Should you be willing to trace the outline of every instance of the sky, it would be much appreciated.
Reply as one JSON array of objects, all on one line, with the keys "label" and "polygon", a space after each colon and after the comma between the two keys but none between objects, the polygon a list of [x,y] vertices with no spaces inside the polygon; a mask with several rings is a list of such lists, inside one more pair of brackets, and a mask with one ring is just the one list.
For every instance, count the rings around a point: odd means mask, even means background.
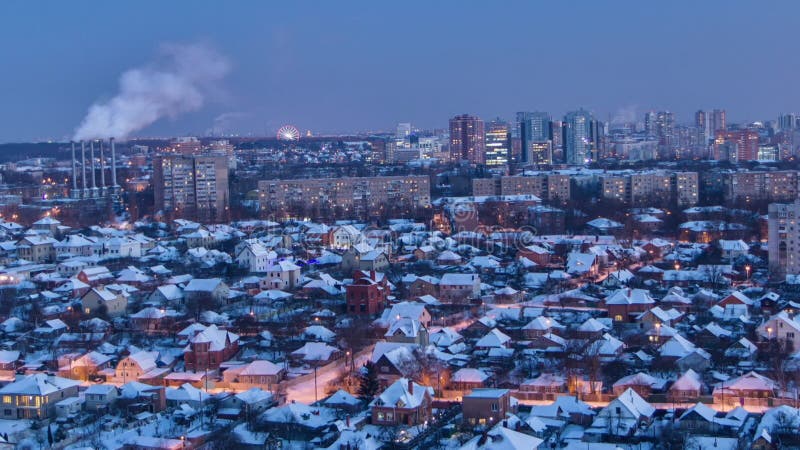
[{"label": "sky", "polygon": [[149,64],[165,44],[204,45],[225,56],[231,67],[224,77],[205,87],[203,106],[163,118],[131,134],[137,136],[202,135],[209,130],[268,135],[284,124],[293,124],[303,132],[330,133],[393,129],[397,122],[411,122],[418,128],[446,128],[449,116],[465,113],[512,119],[517,110],[545,110],[557,116],[582,106],[600,118],[639,119],[647,109],[673,110],[679,122],[688,122],[697,109],[726,108],[730,122],[775,119],[779,113],[800,110],[800,89],[796,89],[800,60],[797,56],[797,19],[800,15],[800,1],[750,2],[731,0],[641,2],[637,1],[387,1],[148,1],[48,1],[2,0],[0,11],[0,143],[71,138],[94,102],[107,102],[117,94],[122,73]]}]

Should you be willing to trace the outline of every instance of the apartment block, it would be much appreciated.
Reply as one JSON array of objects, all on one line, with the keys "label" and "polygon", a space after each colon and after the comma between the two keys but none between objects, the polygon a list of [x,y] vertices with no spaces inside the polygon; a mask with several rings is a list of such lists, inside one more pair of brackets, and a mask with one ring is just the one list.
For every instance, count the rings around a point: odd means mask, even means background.
[{"label": "apartment block", "polygon": [[562,174],[542,173],[530,176],[506,176],[473,180],[473,196],[494,196],[533,195],[549,202],[558,202],[562,203],[568,201],[570,197],[570,176]]},{"label": "apartment block", "polygon": [[729,172],[723,174],[723,194],[726,203],[731,205],[735,204],[760,202],[764,201],[785,202],[794,201],[798,196],[798,171],[763,171]]},{"label": "apartment block", "polygon": [[430,207],[430,181],[428,176],[383,176],[381,177],[358,177],[279,180],[264,180],[259,182],[259,195],[261,208],[266,214],[282,217],[305,214],[317,217],[333,215],[340,217],[360,217],[385,213],[391,215],[405,210]]},{"label": "apartment block", "polygon": [[222,221],[229,206],[228,165],[227,156],[180,155],[158,155],[153,162],[153,179],[156,208],[170,216],[205,221]]},{"label": "apartment block", "polygon": [[652,206],[654,202],[659,199],[670,202],[675,202],[680,206],[692,206],[697,204],[699,199],[699,181],[697,172],[683,172],[650,171],[646,172],[614,173],[600,176],[601,196],[606,199],[610,199],[634,206]]},{"label": "apartment block", "polygon": [[782,278],[788,274],[800,274],[800,222],[800,199],[792,203],[773,203],[768,206],[768,259],[770,275],[776,278]]}]

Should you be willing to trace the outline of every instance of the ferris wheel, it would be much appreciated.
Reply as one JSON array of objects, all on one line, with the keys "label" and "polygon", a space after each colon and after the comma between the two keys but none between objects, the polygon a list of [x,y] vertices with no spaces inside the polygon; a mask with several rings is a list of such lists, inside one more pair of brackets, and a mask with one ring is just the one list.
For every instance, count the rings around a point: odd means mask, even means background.
[{"label": "ferris wheel", "polygon": [[285,125],[280,127],[277,133],[277,139],[284,141],[298,141],[300,137],[300,131],[295,127],[291,125]]}]

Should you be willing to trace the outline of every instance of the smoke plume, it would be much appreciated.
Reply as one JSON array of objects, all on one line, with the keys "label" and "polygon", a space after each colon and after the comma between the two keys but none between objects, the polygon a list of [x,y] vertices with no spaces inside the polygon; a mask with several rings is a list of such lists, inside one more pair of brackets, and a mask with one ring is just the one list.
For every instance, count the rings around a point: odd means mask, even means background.
[{"label": "smoke plume", "polygon": [[119,82],[119,94],[105,102],[96,102],[90,107],[86,116],[75,132],[74,140],[105,138],[113,137],[122,139],[164,117],[174,118],[183,113],[197,110],[202,107],[208,92],[216,81],[220,80],[229,72],[230,66],[226,58],[211,48],[200,44],[181,45],[177,44],[163,45],[156,60],[145,66],[128,70],[121,75]]}]

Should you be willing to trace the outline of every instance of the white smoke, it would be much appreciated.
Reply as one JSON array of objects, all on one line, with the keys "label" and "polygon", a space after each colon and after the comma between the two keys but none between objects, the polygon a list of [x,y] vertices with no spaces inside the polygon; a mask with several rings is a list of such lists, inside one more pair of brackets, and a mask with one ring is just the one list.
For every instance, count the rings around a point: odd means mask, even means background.
[{"label": "white smoke", "polygon": [[129,70],[122,74],[119,83],[119,93],[107,102],[97,102],[92,105],[82,123],[76,130],[73,140],[108,138],[113,137],[122,139],[164,117],[174,118],[183,113],[197,110],[203,106],[208,90],[213,87],[213,83],[224,77],[230,71],[230,65],[227,59],[213,49],[201,44],[171,44],[162,46],[159,59],[145,66]]}]

